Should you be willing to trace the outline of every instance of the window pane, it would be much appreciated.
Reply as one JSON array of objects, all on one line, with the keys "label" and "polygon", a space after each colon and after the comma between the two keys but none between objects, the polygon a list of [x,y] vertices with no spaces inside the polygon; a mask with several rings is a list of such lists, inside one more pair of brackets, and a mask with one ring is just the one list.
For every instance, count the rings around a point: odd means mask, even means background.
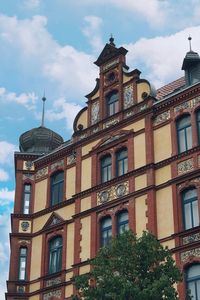
[{"label": "window pane", "polygon": [[62,202],[63,198],[63,194],[64,178],[64,173],[62,170],[61,172],[54,174],[51,178],[51,205],[55,205],[56,204]]},{"label": "window pane", "polygon": [[183,194],[184,194],[184,200],[187,200],[192,198],[197,197],[197,190],[194,188],[186,190]]},{"label": "window pane", "polygon": [[107,96],[106,100],[107,102],[107,110],[108,116],[110,116],[118,112],[119,108],[119,104],[118,93],[119,92],[115,91],[113,92]]},{"label": "window pane", "polygon": [[187,278],[190,279],[194,278],[195,277],[200,277],[200,264],[195,264],[197,265],[193,265],[188,269],[187,274]]},{"label": "window pane", "polygon": [[190,203],[186,204],[184,206],[185,224],[185,228],[186,230],[190,228],[192,228],[192,222],[191,211],[191,207]]},{"label": "window pane", "polygon": [[192,130],[191,126],[186,129],[187,143],[187,150],[192,148]]},{"label": "window pane", "polygon": [[185,132],[184,130],[180,130],[178,134],[179,146],[179,152],[183,152],[186,151],[186,143],[185,136]]},{"label": "window pane", "polygon": [[112,221],[110,217],[106,218],[101,221],[100,231],[101,230],[100,234],[101,238],[101,246],[105,246],[108,245],[112,238]]},{"label": "window pane", "polygon": [[24,191],[30,192],[31,188],[31,185],[29,184],[25,184],[24,187]]},{"label": "window pane", "polygon": [[54,273],[60,271],[62,266],[62,237],[57,237],[49,242],[49,273]]},{"label": "window pane", "polygon": [[194,282],[190,282],[188,285],[188,290],[190,291],[190,295],[193,297],[192,300],[197,300],[197,299],[195,295],[195,283]]},{"label": "window pane", "polygon": [[199,216],[198,207],[198,203],[197,201],[193,201],[192,204],[193,218],[193,227],[195,227],[199,225]]}]

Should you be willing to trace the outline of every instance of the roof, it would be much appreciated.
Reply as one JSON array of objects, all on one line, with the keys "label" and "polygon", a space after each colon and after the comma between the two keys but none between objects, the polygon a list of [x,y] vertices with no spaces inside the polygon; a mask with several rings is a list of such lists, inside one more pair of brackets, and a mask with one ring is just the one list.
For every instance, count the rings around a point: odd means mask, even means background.
[{"label": "roof", "polygon": [[157,90],[156,98],[159,100],[160,100],[165,97],[174,92],[175,92],[181,88],[185,86],[186,82],[185,81],[185,77],[182,77],[178,79],[158,89]]}]

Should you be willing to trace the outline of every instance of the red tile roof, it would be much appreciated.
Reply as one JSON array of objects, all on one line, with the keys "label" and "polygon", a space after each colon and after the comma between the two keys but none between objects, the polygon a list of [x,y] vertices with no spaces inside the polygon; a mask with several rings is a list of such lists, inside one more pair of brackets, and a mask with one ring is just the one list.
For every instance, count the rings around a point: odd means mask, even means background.
[{"label": "red tile roof", "polygon": [[182,77],[178,79],[158,89],[157,90],[156,98],[159,100],[160,100],[170,94],[174,92],[179,89],[185,85],[185,77]]}]

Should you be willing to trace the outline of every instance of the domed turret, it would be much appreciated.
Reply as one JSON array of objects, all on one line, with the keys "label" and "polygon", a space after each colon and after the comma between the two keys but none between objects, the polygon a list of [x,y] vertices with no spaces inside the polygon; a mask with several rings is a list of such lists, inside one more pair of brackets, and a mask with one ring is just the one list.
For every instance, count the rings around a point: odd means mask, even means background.
[{"label": "domed turret", "polygon": [[50,152],[58,147],[63,143],[63,139],[60,135],[53,131],[45,127],[44,126],[44,109],[46,98],[44,97],[42,98],[43,104],[42,123],[40,127],[31,129],[32,130],[27,131],[20,136],[19,141],[19,147],[21,152],[35,153],[40,154],[46,154]]}]

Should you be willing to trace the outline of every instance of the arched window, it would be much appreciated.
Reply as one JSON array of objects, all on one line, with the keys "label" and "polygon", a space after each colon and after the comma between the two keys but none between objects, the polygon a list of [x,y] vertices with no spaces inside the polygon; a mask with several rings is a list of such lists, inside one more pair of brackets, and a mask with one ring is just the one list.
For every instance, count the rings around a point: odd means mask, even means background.
[{"label": "arched window", "polygon": [[25,247],[20,247],[19,254],[19,280],[26,280],[26,274],[27,258],[27,248]]},{"label": "arched window", "polygon": [[119,111],[119,99],[118,92],[116,91],[112,91],[114,92],[109,93],[106,98],[107,104],[107,115],[110,116],[111,116]]},{"label": "arched window", "polygon": [[120,149],[116,154],[116,176],[120,176],[127,173],[128,169],[128,153],[127,148],[122,148],[124,149]]},{"label": "arched window", "polygon": [[177,129],[178,145],[178,149],[179,153],[181,153],[187,150],[192,148],[192,132],[191,123],[191,119],[190,115],[186,115],[181,118],[177,120]]},{"label": "arched window", "polygon": [[105,156],[101,159],[101,181],[102,183],[106,182],[111,179],[112,169],[111,171],[112,167],[112,163],[111,156],[110,154]]},{"label": "arched window", "polygon": [[198,139],[198,144],[200,144],[200,110],[198,110],[196,114],[197,127]]},{"label": "arched window", "polygon": [[31,193],[31,184],[24,184],[23,199],[23,212],[24,214],[28,214],[30,213],[30,209]]},{"label": "arched window", "polygon": [[59,203],[62,202],[63,198],[64,179],[64,172],[62,171],[56,173],[51,176],[51,205],[54,205]]},{"label": "arched window", "polygon": [[183,215],[184,227],[186,230],[197,226],[199,225],[199,221],[198,204],[197,192],[196,188],[191,188],[182,192],[182,197],[183,211]]},{"label": "arched window", "polygon": [[53,273],[61,271],[62,267],[62,237],[58,236],[49,241],[49,274],[53,274]]},{"label": "arched window", "polygon": [[192,298],[194,300],[200,300],[200,264],[195,264],[197,265],[193,265],[189,268],[188,269],[186,273],[186,282],[187,290]]},{"label": "arched window", "polygon": [[112,221],[111,217],[107,217],[103,219],[102,218],[100,225],[100,241],[101,247],[106,246],[108,245],[112,238]]},{"label": "arched window", "polygon": [[120,212],[117,216],[117,234],[121,234],[129,229],[128,218],[128,211],[124,211]]}]

